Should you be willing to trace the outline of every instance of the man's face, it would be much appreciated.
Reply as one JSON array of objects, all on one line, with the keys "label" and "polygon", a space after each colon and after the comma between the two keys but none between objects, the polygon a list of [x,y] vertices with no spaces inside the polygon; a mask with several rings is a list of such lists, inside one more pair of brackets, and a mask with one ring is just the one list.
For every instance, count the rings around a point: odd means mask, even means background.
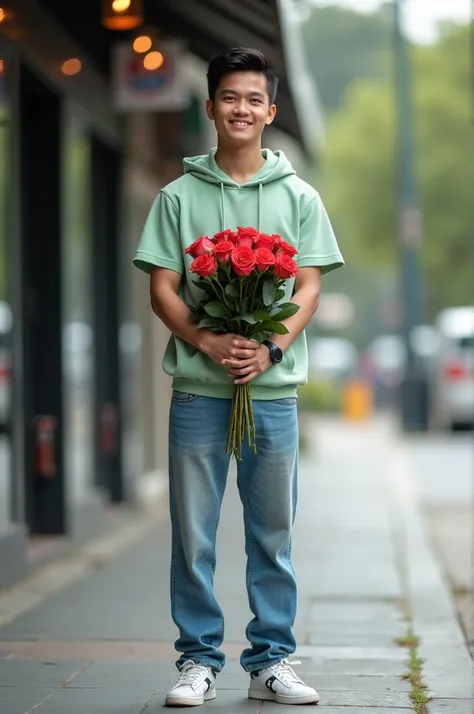
[{"label": "man's face", "polygon": [[227,144],[236,145],[252,143],[259,140],[266,125],[271,124],[276,112],[275,105],[270,106],[267,82],[266,78],[263,74],[254,72],[232,72],[222,78],[216,92],[215,101],[208,100],[206,106],[208,117],[215,122],[217,132],[220,140]]}]

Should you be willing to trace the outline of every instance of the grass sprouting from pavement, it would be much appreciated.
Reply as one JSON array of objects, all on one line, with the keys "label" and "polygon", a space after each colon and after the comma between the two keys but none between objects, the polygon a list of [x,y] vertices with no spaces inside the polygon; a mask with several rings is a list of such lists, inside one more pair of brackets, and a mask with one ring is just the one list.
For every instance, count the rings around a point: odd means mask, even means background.
[{"label": "grass sprouting from pavement", "polygon": [[410,630],[405,637],[396,638],[395,642],[400,646],[409,649],[409,653],[408,669],[401,677],[410,682],[411,687],[410,696],[414,710],[418,714],[429,714],[428,707],[428,703],[431,699],[428,692],[428,687],[423,681],[423,671],[422,673],[423,661],[418,655],[419,638]]}]

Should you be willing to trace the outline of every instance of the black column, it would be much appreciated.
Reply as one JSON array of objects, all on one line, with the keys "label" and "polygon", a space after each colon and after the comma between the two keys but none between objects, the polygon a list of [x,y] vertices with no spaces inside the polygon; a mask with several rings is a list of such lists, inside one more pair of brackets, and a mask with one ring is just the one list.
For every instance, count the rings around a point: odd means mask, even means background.
[{"label": "black column", "polygon": [[121,159],[119,154],[94,137],[92,143],[92,192],[94,276],[95,356],[96,397],[95,402],[96,424],[96,473],[97,485],[105,490],[113,503],[124,500],[124,492],[121,451],[121,423],[119,345],[119,297],[118,293],[119,249],[118,222],[121,189],[120,176]]},{"label": "black column", "polygon": [[60,534],[66,532],[66,505],[63,460],[62,358],[61,329],[61,248],[60,177],[61,107],[59,97],[46,87],[28,70],[23,68],[21,73],[20,94],[20,140],[22,279],[24,294],[23,325],[25,445],[25,510],[31,533]]}]

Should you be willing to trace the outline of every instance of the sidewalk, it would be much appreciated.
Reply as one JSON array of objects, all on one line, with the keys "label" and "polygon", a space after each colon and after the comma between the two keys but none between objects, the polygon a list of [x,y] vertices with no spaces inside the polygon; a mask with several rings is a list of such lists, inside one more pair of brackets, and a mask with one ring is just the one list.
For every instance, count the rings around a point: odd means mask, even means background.
[{"label": "sidewalk", "polygon": [[[310,441],[310,450],[301,464],[299,510],[294,542],[294,562],[300,585],[300,605],[296,628],[299,646],[295,656],[302,664],[295,671],[319,690],[322,699],[317,712],[332,714],[406,714],[413,710],[409,682],[400,677],[407,669],[409,650],[394,641],[412,632],[420,638],[419,655],[426,660],[422,673],[433,697],[426,710],[431,714],[471,714],[472,665],[439,564],[425,535],[407,453],[385,419],[368,425],[351,427],[336,420],[316,422]],[[168,593],[169,532],[165,509],[154,523],[141,521],[129,545],[118,548],[110,541],[63,561],[0,597],[0,714],[75,714],[82,711],[94,714],[149,714],[162,709],[164,693],[175,677],[173,644],[176,634],[169,616]],[[211,714],[262,714],[287,711],[279,705],[246,700],[247,678],[237,664],[250,614],[246,604],[241,510],[234,483],[231,477],[221,521],[216,589],[226,617],[227,668],[218,678],[218,700],[204,706]],[[62,587],[52,588],[55,576]]]}]

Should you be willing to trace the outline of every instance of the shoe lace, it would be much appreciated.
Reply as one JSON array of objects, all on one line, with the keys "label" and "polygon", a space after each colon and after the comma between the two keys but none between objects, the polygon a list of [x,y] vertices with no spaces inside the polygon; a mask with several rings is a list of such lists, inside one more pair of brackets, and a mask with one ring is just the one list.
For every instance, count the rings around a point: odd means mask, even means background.
[{"label": "shoe lace", "polygon": [[290,662],[288,659],[284,659],[275,665],[271,668],[275,676],[277,676],[284,684],[289,685],[292,683],[299,683],[303,684],[303,682],[296,674],[292,668],[294,666],[300,665],[302,663],[299,661],[294,661]]},{"label": "shoe lace", "polygon": [[198,686],[203,679],[208,675],[208,667],[203,665],[196,664],[190,660],[185,663],[181,669],[177,684],[176,686],[189,685],[193,687]]}]

